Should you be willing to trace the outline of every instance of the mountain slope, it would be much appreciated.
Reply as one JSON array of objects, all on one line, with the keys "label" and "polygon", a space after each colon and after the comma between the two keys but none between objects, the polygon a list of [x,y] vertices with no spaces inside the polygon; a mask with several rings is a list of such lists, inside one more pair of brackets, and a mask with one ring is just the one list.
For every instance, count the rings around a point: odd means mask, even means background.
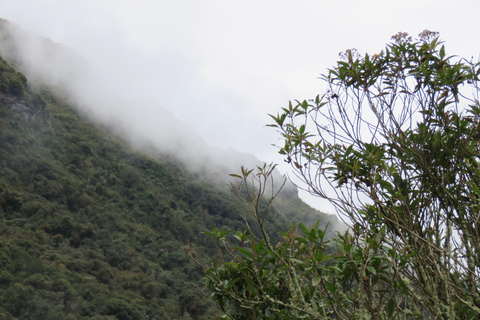
[{"label": "mountain slope", "polygon": [[[196,243],[198,254],[205,259],[213,255],[214,244],[200,233],[213,225],[241,229],[243,225],[240,216],[243,208],[229,192],[207,183],[166,159],[156,160],[132,151],[119,139],[95,127],[70,107],[47,92],[38,94],[28,91],[25,77],[15,71],[4,61],[0,59],[0,165],[0,319],[11,319],[188,319],[187,314],[194,319],[211,319],[215,309],[207,300],[201,284],[202,274],[183,252],[189,242]],[[292,206],[309,210],[292,195]],[[271,229],[282,227],[279,219]]]},{"label": "mountain slope", "polygon": [[[177,318],[181,315],[180,294],[185,295],[185,286],[201,300],[198,313],[205,313],[209,307],[196,282],[202,276],[182,253],[187,240],[203,243],[204,239],[198,237],[200,229],[206,224],[194,222],[200,219],[201,204],[192,202],[195,183],[182,170],[168,163],[161,163],[129,151],[125,145],[95,128],[69,109],[46,94],[36,95],[29,93],[23,76],[15,72],[2,60],[1,70],[0,145],[1,150],[0,203],[0,255],[2,300],[0,311],[20,319],[66,319],[66,315],[72,313],[72,318],[115,315],[118,319]],[[222,210],[220,202],[213,210]],[[223,206],[228,207],[229,201],[225,200]]]},{"label": "mountain slope", "polygon": [[[44,86],[30,87],[25,77],[0,58],[0,319],[213,319],[216,312],[215,306],[208,301],[202,285],[203,274],[184,252],[189,243],[196,243],[198,258],[208,262],[215,249],[214,241],[200,233],[213,225],[219,228],[225,225],[234,229],[243,229],[242,206],[222,184],[212,184],[209,178],[191,173],[173,156],[149,157],[133,150],[122,139],[93,123],[84,115]],[[294,190],[290,189],[283,194],[282,210],[291,220],[296,216],[303,216],[307,219],[321,219],[323,224],[333,218],[317,212],[301,202]],[[272,231],[283,227],[284,218],[271,214],[269,227]]]}]

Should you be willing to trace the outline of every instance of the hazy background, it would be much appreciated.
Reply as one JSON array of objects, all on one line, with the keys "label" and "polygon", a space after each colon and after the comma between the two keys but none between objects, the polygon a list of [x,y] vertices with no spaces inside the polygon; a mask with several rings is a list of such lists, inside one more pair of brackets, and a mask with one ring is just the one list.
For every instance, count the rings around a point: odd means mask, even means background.
[{"label": "hazy background", "polygon": [[[317,77],[336,62],[339,52],[353,47],[362,52],[379,52],[396,32],[405,31],[415,36],[424,29],[439,31],[446,44],[447,53],[477,59],[480,52],[478,37],[480,30],[480,4],[479,0],[463,1],[375,1],[348,0],[342,1],[260,1],[204,0],[200,1],[116,0],[0,0],[0,18],[8,19],[25,29],[64,44],[78,54],[97,74],[96,80],[104,86],[102,93],[119,97],[116,102],[86,89],[82,94],[94,99],[95,114],[112,119],[158,144],[167,144],[172,141],[194,149],[200,143],[182,139],[184,133],[196,131],[205,142],[221,150],[232,148],[242,152],[252,153],[262,161],[283,163],[272,144],[277,143],[277,136],[273,129],[264,127],[270,121],[267,113],[276,113],[292,99],[308,99],[323,91],[323,84]],[[309,204],[323,211],[331,211],[330,207],[318,200],[303,196]],[[180,120],[183,124],[172,127],[171,115]],[[282,166],[281,170],[288,174],[288,167]],[[36,55],[35,48],[30,48],[30,54]]]}]

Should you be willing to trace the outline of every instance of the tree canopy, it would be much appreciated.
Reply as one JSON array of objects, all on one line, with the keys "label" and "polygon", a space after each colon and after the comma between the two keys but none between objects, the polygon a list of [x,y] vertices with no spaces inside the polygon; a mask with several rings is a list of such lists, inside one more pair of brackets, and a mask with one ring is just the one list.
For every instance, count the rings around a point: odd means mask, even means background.
[{"label": "tree canopy", "polygon": [[[480,236],[479,232],[480,210],[480,145],[479,63],[448,55],[436,32],[424,30],[416,40],[404,33],[397,34],[381,53],[362,55],[354,49],[342,52],[340,61],[321,78],[327,87],[325,92],[311,100],[290,102],[279,114],[271,116],[282,141],[279,151],[291,165],[303,188],[317,196],[330,201],[350,225],[350,231],[328,239],[324,230],[314,226],[292,226],[282,232],[283,242],[271,243],[267,234],[255,234],[248,231],[231,233],[235,238],[230,240],[228,231],[215,229],[211,234],[223,248],[212,264],[205,267],[208,288],[228,319],[477,319],[480,314]],[[244,169],[237,177],[241,183],[233,188],[249,207],[261,228],[266,207],[260,202],[270,178],[270,166],[253,171]],[[275,199],[274,191],[268,199]]]}]

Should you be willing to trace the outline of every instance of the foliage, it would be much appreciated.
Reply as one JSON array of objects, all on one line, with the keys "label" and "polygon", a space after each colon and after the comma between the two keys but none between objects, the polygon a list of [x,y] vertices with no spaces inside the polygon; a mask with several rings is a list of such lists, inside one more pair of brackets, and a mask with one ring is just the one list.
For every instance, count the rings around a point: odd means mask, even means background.
[{"label": "foliage", "polygon": [[[205,294],[197,290],[197,309],[182,300],[181,293],[186,289],[200,286],[201,276],[195,266],[185,258],[184,248],[188,241],[199,241],[202,254],[209,255],[209,241],[200,236],[200,232],[218,218],[213,213],[221,207],[229,207],[234,215],[239,206],[226,192],[224,200],[210,204],[210,211],[200,216],[205,204],[186,201],[197,198],[199,192],[207,199],[220,193],[216,188],[194,180],[186,171],[166,160],[155,160],[132,151],[119,139],[92,125],[70,106],[47,91],[34,92],[26,86],[26,78],[1,60],[0,127],[0,275],[0,313],[3,319],[180,319],[189,317],[181,310],[185,308],[198,319],[209,319],[217,308],[205,298]],[[198,185],[196,194],[187,188],[194,183]],[[174,255],[181,258],[174,260],[168,258]]]},{"label": "foliage", "polygon": [[[325,241],[325,232],[317,227],[293,226],[283,234],[283,241],[275,245],[264,235],[260,240],[250,233],[234,233],[240,243],[229,249],[229,260],[218,259],[205,268],[212,297],[225,312],[225,317],[236,319],[476,319],[480,314],[479,198],[480,194],[480,166],[478,133],[480,129],[479,78],[480,64],[446,55],[445,49],[436,33],[425,30],[416,41],[404,33],[397,34],[381,54],[361,56],[356,50],[348,50],[341,55],[342,59],[322,78],[328,86],[328,92],[311,100],[292,103],[272,119],[284,142],[280,151],[308,191],[331,202],[337,210],[351,225],[350,233],[341,234],[329,241]],[[262,168],[256,173],[243,169],[239,177],[246,188],[257,191],[268,176]],[[245,197],[245,201],[254,207],[259,197]],[[247,184],[250,174],[257,178],[257,187]],[[253,209],[257,222],[262,224],[257,212]],[[329,254],[329,244],[333,249],[336,254]],[[226,236],[215,232],[214,237]]]}]

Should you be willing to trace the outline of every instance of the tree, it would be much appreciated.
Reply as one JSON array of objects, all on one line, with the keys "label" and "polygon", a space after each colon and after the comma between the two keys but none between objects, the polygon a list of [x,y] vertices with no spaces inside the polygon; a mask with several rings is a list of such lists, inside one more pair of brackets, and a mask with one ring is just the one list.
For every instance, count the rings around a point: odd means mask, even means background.
[{"label": "tree", "polygon": [[[479,149],[480,141],[479,64],[447,55],[437,33],[424,30],[416,41],[404,33],[396,34],[383,52],[375,55],[360,55],[355,49],[344,51],[339,62],[322,77],[329,89],[312,100],[291,103],[272,119],[284,142],[279,151],[291,165],[303,188],[320,197],[329,200],[351,226],[350,231],[327,241],[324,231],[315,227],[293,226],[283,234],[283,242],[273,245],[266,234],[257,236],[248,232],[234,233],[239,244],[231,248],[223,230],[211,233],[225,249],[230,259],[221,259],[206,267],[207,283],[213,298],[225,310],[225,317],[233,319],[474,319],[480,318],[480,164]],[[265,167],[256,172],[242,168],[236,194],[250,206],[259,225],[263,222],[259,203],[271,174]],[[332,247],[335,254],[327,254]]]}]

